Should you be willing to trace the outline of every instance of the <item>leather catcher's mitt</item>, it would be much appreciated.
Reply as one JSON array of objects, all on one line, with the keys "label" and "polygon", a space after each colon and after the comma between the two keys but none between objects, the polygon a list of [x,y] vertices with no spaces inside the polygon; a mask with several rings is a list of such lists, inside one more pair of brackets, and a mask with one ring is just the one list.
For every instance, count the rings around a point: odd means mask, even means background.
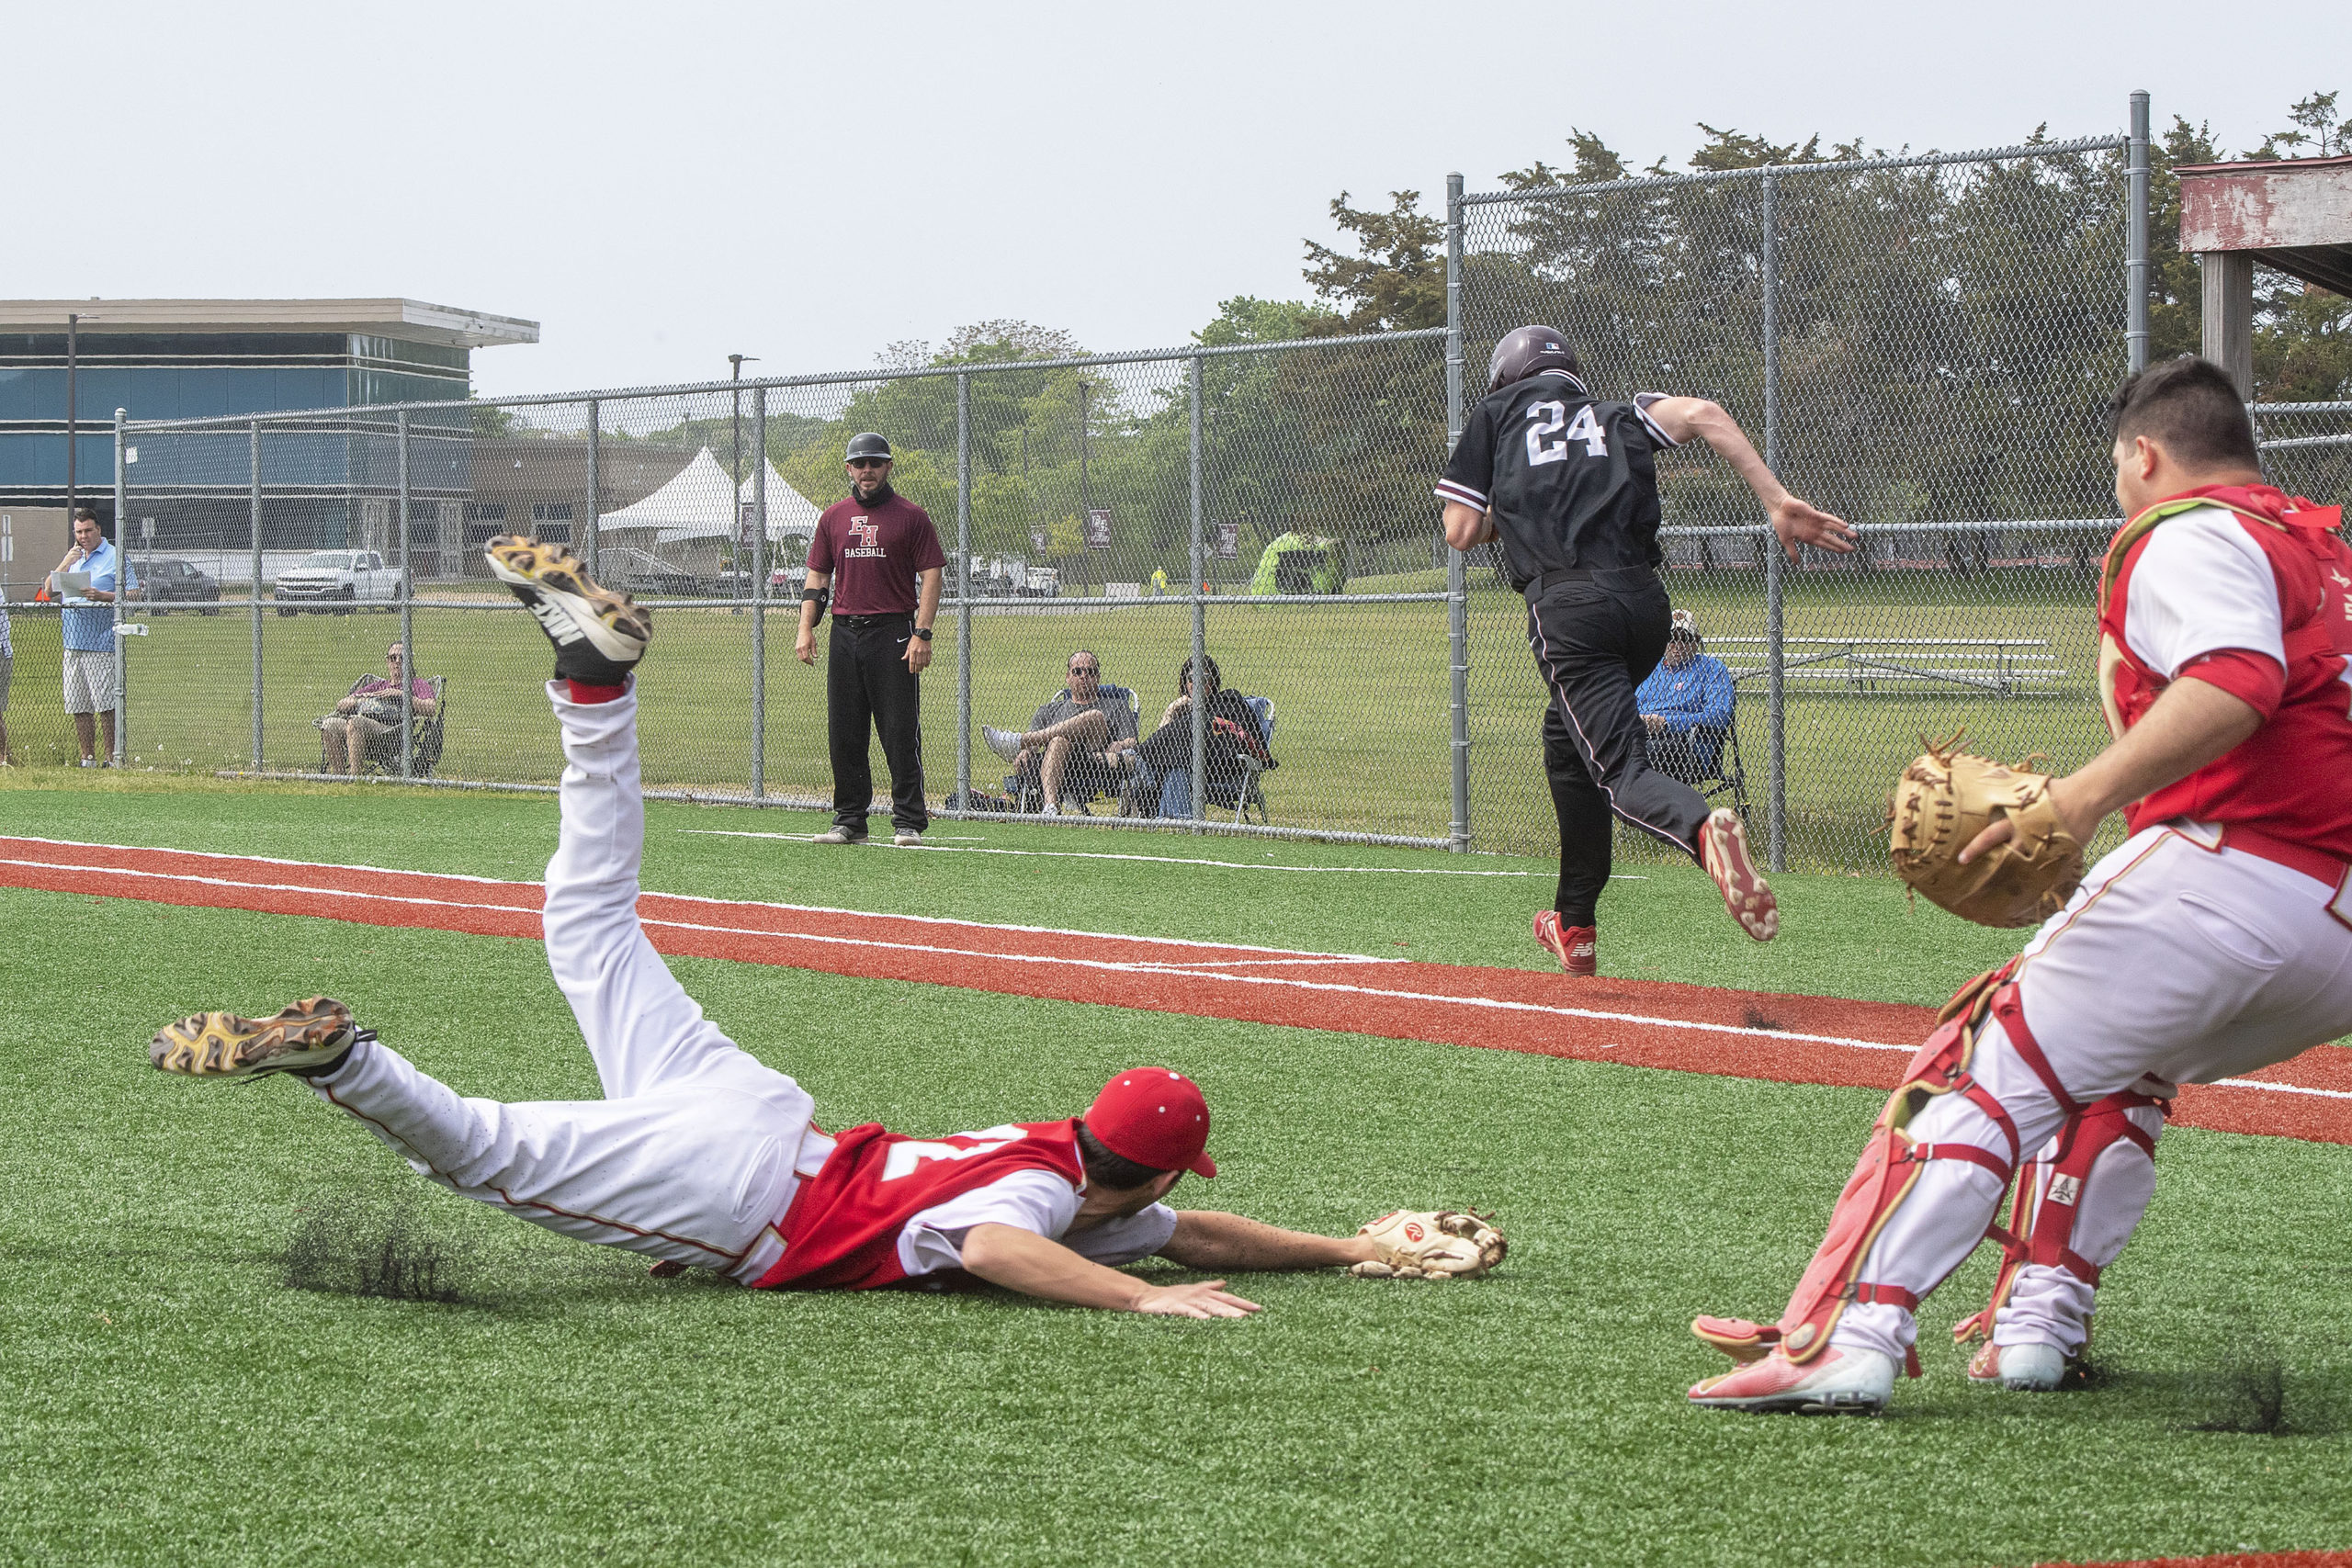
[{"label": "leather catcher's mitt", "polygon": [[1485,1275],[1503,1260],[1509,1245],[1501,1233],[1491,1224],[1492,1215],[1468,1212],[1422,1212],[1395,1211],[1363,1225],[1357,1234],[1373,1238],[1379,1250],[1379,1258],[1354,1264],[1349,1272],[1357,1277],[1422,1279],[1474,1278]]},{"label": "leather catcher's mitt", "polygon": [[[1928,749],[1906,768],[1887,804],[1892,866],[1912,890],[1957,916],[1987,926],[2008,928],[2034,925],[2063,908],[2085,874],[2082,847],[2062,825],[2050,801],[2051,776],[1960,750],[1961,732],[1941,743],[1924,740]],[[1962,866],[1956,857],[1983,829],[2005,817],[2014,824],[2014,837]]]}]

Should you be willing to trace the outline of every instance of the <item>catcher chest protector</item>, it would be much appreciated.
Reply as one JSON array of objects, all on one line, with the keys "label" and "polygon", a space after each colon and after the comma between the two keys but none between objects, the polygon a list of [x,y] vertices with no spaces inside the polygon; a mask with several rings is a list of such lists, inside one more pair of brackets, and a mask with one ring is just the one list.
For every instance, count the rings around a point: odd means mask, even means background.
[{"label": "catcher chest protector", "polygon": [[2168,1115],[2170,1101],[2126,1089],[2096,1101],[2064,1122],[2047,1158],[2038,1157],[2019,1167],[2007,1229],[1996,1226],[1987,1234],[2001,1246],[2004,1257],[1987,1306],[1954,1326],[1955,1341],[1990,1340],[1998,1311],[2007,1303],[2026,1264],[2065,1269],[2096,1289],[2102,1269],[2071,1247],[2076,1221],[2103,1155],[2120,1143],[2137,1149],[2143,1157],[2153,1160],[2156,1140],[2130,1119],[2132,1110],[2151,1106]]},{"label": "catcher chest protector", "polygon": [[[1855,1278],[1877,1236],[1930,1159],[1959,1159],[1980,1165],[2008,1183],[2019,1152],[2015,1126],[2005,1110],[1966,1070],[1978,1029],[1997,1006],[2007,1015],[2014,1009],[2015,990],[2007,983],[2015,960],[1974,978],[1954,996],[1872,1125],[1861,1160],[1837,1201],[1826,1234],[1777,1325],[1703,1315],[1693,1322],[1692,1333],[1744,1363],[1778,1350],[1792,1363],[1801,1364],[1820,1354],[1849,1302],[1892,1303],[1914,1311],[1919,1298],[1905,1287],[1860,1282]],[[2007,1136],[2010,1156],[2006,1161],[1971,1145],[1917,1143],[1904,1129],[1932,1099],[1958,1092],[1979,1107]],[[1913,1377],[1920,1373],[1914,1351],[1907,1370]]]}]

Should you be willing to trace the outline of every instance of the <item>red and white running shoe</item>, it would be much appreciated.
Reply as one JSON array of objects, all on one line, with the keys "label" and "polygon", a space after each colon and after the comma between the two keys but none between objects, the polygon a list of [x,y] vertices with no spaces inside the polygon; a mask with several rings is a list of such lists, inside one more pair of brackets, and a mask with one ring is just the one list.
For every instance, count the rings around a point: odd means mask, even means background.
[{"label": "red and white running shoe", "polygon": [[1718,886],[1733,917],[1751,938],[1760,942],[1772,940],[1778,930],[1777,900],[1749,853],[1744,821],[1730,808],[1717,808],[1707,818],[1701,831],[1702,863]]},{"label": "red and white running shoe", "polygon": [[1695,1384],[1687,1395],[1693,1404],[1764,1413],[1781,1412],[1877,1414],[1890,1402],[1896,1364],[1883,1353],[1865,1348],[1831,1347],[1803,1365],[1792,1364],[1779,1351]]},{"label": "red and white running shoe", "polygon": [[1555,910],[1544,909],[1534,915],[1533,934],[1538,943],[1555,954],[1566,975],[1588,978],[1597,975],[1597,929],[1591,926],[1564,927]]}]

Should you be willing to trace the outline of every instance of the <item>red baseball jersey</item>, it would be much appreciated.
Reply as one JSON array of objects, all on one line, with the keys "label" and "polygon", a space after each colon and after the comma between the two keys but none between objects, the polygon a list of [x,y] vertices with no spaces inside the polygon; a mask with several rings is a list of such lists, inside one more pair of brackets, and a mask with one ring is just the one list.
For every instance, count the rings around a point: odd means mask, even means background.
[{"label": "red baseball jersey", "polygon": [[2335,532],[2341,513],[2266,486],[2208,487],[2150,507],[2119,532],[2108,554],[2100,595],[2100,686],[2110,731],[2119,737],[2142,717],[2170,682],[2187,675],[2220,686],[2263,712],[2265,722],[2254,735],[2221,758],[2126,809],[2132,830],[2177,818],[2245,829],[2343,861],[2352,861],[2352,553]]},{"label": "red baseball jersey", "polygon": [[1011,1124],[935,1139],[914,1139],[871,1123],[845,1130],[819,1172],[800,1184],[777,1230],[785,1244],[784,1257],[754,1285],[761,1290],[784,1287],[868,1289],[892,1284],[908,1277],[899,1254],[899,1236],[916,1215],[1022,1169],[1042,1169],[1069,1183],[1073,1191],[1083,1191],[1084,1175],[1077,1141],[1078,1118],[1055,1122]]},{"label": "red baseball jersey", "polygon": [[893,491],[867,503],[853,496],[826,509],[820,518],[806,563],[808,570],[831,574],[833,613],[858,615],[911,614],[918,608],[918,576],[923,570],[944,568],[944,555],[933,525],[925,510]]}]

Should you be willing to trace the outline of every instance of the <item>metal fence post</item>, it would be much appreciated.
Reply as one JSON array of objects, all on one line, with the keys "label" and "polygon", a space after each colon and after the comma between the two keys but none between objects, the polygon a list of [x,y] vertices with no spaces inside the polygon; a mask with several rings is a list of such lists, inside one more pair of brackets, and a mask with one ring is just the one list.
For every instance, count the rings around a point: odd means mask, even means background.
[{"label": "metal fence post", "polygon": [[1190,447],[1191,596],[1193,603],[1190,709],[1191,729],[1191,816],[1196,834],[1205,816],[1207,782],[1205,773],[1207,713],[1204,585],[1205,574],[1203,489],[1203,440],[1204,405],[1202,356],[1195,353],[1189,360]]},{"label": "metal fence post", "polygon": [[115,698],[113,765],[120,769],[126,758],[129,712],[126,640],[126,605],[132,578],[128,542],[126,433],[127,411],[119,406],[114,414],[114,502],[117,564],[117,583],[113,602],[113,655]]},{"label": "metal fence post", "polygon": [[765,651],[764,620],[767,604],[767,389],[760,387],[754,393],[753,544],[752,553],[752,621],[751,630],[752,665],[751,794],[755,802],[765,798],[764,746],[766,722]]},{"label": "metal fence post", "polygon": [[[1447,558],[1452,779],[1451,850],[1466,853],[1470,843],[1470,745],[1467,728],[1468,630],[1466,593],[1466,553],[1449,549]],[[1447,217],[1445,380],[1448,455],[1458,443],[1464,423],[1464,350],[1461,315],[1464,239],[1464,175],[1455,171],[1447,176]]]},{"label": "metal fence post", "polygon": [[586,491],[588,508],[588,534],[582,558],[590,576],[595,578],[598,567],[598,548],[601,527],[601,456],[600,401],[592,398],[587,403]]},{"label": "metal fence post", "polygon": [[2128,372],[2138,372],[2147,366],[2150,338],[2150,95],[2143,89],[2131,94],[2128,163],[2129,198],[2126,245],[2127,304],[2126,348]]},{"label": "metal fence post", "polygon": [[[400,699],[401,722],[400,776],[405,782],[413,777],[413,681],[419,665],[413,642],[413,593],[409,549],[411,501],[409,414],[404,409],[396,415],[397,531],[400,595],[400,637],[402,652]],[[358,772],[356,757],[351,762],[352,772]]]},{"label": "metal fence post", "polygon": [[257,773],[266,770],[264,708],[264,643],[261,442],[261,423],[256,419],[249,424],[250,594],[252,656],[252,768]]},{"label": "metal fence post", "polygon": [[973,640],[970,569],[971,474],[968,373],[959,372],[956,377],[957,461],[957,544],[955,588],[959,621],[957,680],[956,769],[957,817],[971,810],[971,747]]},{"label": "metal fence post", "polygon": [[[1786,870],[1786,701],[1784,649],[1784,554],[1769,526],[1762,540],[1766,574],[1766,655],[1768,699],[1768,864],[1774,873]],[[1761,264],[1765,460],[1777,475],[1781,462],[1779,364],[1779,252],[1777,233],[1777,173],[1768,166],[1762,177],[1762,211]]]}]

